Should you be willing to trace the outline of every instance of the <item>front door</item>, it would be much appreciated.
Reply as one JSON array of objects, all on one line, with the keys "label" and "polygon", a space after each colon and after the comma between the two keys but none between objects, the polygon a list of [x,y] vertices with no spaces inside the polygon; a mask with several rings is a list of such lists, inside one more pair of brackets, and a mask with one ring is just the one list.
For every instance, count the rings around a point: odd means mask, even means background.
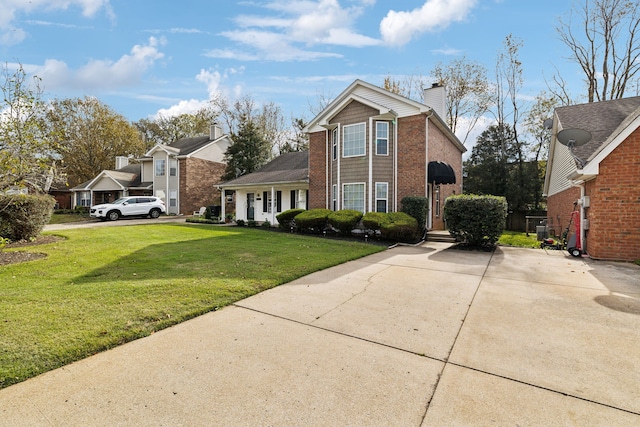
[{"label": "front door", "polygon": [[254,214],[254,193],[247,193],[247,220],[253,220],[255,219]]}]

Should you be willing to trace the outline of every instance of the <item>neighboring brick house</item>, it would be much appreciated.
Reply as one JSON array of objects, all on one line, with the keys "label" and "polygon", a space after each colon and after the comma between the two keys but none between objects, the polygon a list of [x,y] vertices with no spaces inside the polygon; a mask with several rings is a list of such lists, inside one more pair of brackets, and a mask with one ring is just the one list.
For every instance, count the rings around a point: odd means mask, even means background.
[{"label": "neighboring brick house", "polygon": [[155,146],[134,164],[128,164],[128,158],[118,157],[116,161],[116,170],[104,170],[95,178],[71,189],[75,193],[74,206],[88,206],[99,203],[110,202],[122,196],[139,195],[155,195],[165,202],[168,214],[191,214],[203,206],[218,204],[220,200],[220,195],[214,184],[218,183],[225,170],[224,154],[232,142],[228,135],[223,135],[220,127],[213,125],[208,136],[183,138],[167,145],[159,144]]},{"label": "neighboring brick house", "polygon": [[[640,260],[640,96],[622,99],[556,108],[545,181],[548,210],[548,223],[557,236],[567,227],[571,213],[575,207],[580,214],[581,221],[580,234],[582,238],[582,249],[593,258],[629,261]],[[588,143],[574,148],[572,156],[568,147],[558,142],[557,133],[567,129],[581,129],[591,133],[591,139]]]},{"label": "neighboring brick house", "polygon": [[365,213],[370,211],[391,212],[401,210],[401,200],[407,196],[428,197],[429,212],[426,229],[444,230],[443,209],[446,197],[462,192],[462,153],[467,150],[443,121],[445,102],[445,87],[435,86],[425,91],[425,99],[428,106],[357,79],[308,124],[304,131],[309,135],[309,208],[354,209]]}]

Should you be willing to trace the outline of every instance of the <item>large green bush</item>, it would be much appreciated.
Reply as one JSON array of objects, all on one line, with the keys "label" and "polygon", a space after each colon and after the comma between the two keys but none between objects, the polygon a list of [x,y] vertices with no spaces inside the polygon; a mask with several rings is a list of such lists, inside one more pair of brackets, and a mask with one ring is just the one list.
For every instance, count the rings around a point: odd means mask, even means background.
[{"label": "large green bush", "polygon": [[404,197],[401,201],[401,211],[411,216],[416,219],[420,231],[424,233],[426,229],[427,218],[428,212],[428,199],[425,197],[410,196],[412,197]]},{"label": "large green bush", "polygon": [[49,223],[56,202],[55,199],[47,195],[0,195],[0,237],[8,239],[12,241],[27,240],[33,239],[39,235],[43,229],[45,225]]},{"label": "large green bush", "polygon": [[302,231],[320,233],[326,228],[328,217],[331,211],[327,209],[310,209],[302,212],[295,216],[296,226]]},{"label": "large green bush", "polygon": [[504,231],[507,214],[507,203],[505,197],[491,196],[465,195],[456,195],[446,198],[444,209],[444,217],[450,234],[458,240],[472,246],[487,247],[494,246]]},{"label": "large green bush", "polygon": [[331,226],[338,230],[341,234],[346,235],[350,235],[352,230],[356,227],[358,223],[363,216],[362,212],[354,210],[341,210],[339,211],[332,211],[328,216],[328,221]]},{"label": "large green bush", "polygon": [[375,231],[380,230],[381,226],[386,222],[388,222],[388,217],[386,213],[376,212],[367,212],[362,218],[362,223],[365,229]]},{"label": "large green bush", "polygon": [[400,242],[413,242],[418,238],[419,230],[417,220],[411,216],[403,212],[392,212],[386,214],[387,220],[380,225],[381,236],[385,239]]},{"label": "large green bush", "polygon": [[293,226],[294,222],[294,218],[300,213],[304,212],[304,209],[289,209],[277,215],[276,216],[280,228],[285,229],[289,229]]}]

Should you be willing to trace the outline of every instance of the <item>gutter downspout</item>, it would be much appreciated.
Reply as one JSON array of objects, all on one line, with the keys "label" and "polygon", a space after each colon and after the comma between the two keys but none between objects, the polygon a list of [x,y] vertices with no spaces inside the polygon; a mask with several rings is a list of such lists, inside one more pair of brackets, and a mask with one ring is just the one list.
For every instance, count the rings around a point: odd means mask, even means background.
[{"label": "gutter downspout", "polygon": [[428,215],[426,220],[425,229],[426,231],[432,227],[432,211],[433,213],[432,204],[432,199],[429,193],[428,171],[429,157],[429,119],[434,115],[434,111],[435,110],[431,109],[429,115],[426,116],[425,121],[425,182],[425,195],[428,201]]},{"label": "gutter downspout", "polygon": [[392,121],[394,129],[394,153],[393,166],[394,196],[393,198],[394,202],[393,211],[396,212],[398,211],[397,205],[398,207],[398,137],[399,117],[396,115],[394,120]]},{"label": "gutter downspout", "polygon": [[580,199],[578,204],[580,207],[580,237],[581,251],[586,254],[585,227],[584,229],[585,221],[585,209],[583,205],[585,194],[585,181],[583,180],[575,181],[571,180],[571,186],[580,188]]}]

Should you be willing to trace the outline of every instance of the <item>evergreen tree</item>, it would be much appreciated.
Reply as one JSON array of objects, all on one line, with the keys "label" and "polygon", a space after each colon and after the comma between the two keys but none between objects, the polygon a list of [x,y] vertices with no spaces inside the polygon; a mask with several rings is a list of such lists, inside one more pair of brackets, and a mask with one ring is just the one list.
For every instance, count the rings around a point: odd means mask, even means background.
[{"label": "evergreen tree", "polygon": [[231,136],[234,143],[230,146],[225,154],[225,160],[227,164],[223,180],[228,180],[253,172],[265,164],[269,159],[271,146],[262,135],[259,129],[254,122],[244,117],[240,122],[237,134]]}]

